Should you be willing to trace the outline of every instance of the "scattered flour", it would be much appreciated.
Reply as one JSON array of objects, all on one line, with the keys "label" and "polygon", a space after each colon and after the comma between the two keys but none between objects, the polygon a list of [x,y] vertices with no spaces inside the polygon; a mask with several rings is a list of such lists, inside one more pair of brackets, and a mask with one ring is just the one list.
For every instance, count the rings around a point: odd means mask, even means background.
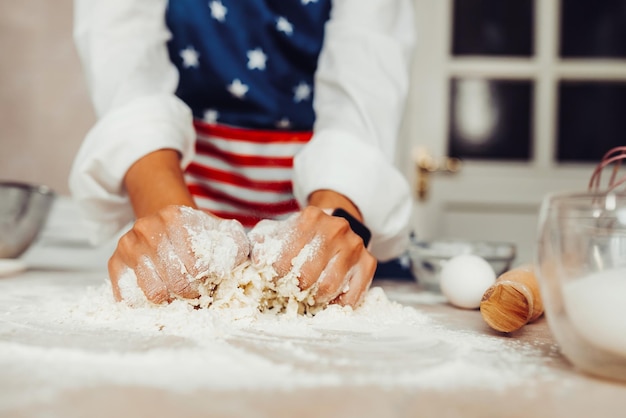
[{"label": "scattered flour", "polygon": [[134,270],[127,268],[121,272],[118,282],[121,297],[131,306],[145,306],[148,304],[148,300],[137,284],[137,278]]},{"label": "scattered flour", "polygon": [[37,279],[19,278],[0,282],[0,306],[6,307],[0,315],[0,405],[18,405],[47,398],[67,389],[104,385],[140,386],[176,391],[258,389],[285,389],[345,385],[375,385],[385,387],[409,387],[436,390],[451,390],[462,387],[500,389],[522,384],[530,379],[549,377],[541,349],[508,339],[448,327],[418,309],[390,301],[381,287],[373,287],[357,310],[332,304],[314,316],[276,314],[270,311],[263,312],[245,303],[231,305],[226,309],[198,309],[181,299],[167,305],[132,308],[114,301],[108,284],[94,286],[77,273],[64,273]]},{"label": "scattered flour", "polygon": [[[250,257],[238,251],[239,227],[226,223],[218,238],[222,241],[218,249],[207,242],[217,238],[189,230],[193,240],[193,250],[202,260],[194,267],[203,274],[188,274],[189,280],[202,282],[200,297],[193,301],[178,299],[169,304],[155,305],[146,302],[132,271],[123,272],[119,289],[128,303],[115,303],[109,283],[101,284],[105,273],[65,272],[42,272],[0,281],[0,404],[9,407],[48,399],[67,389],[116,385],[155,388],[175,391],[261,389],[289,389],[305,387],[370,385],[445,390],[461,387],[503,389],[540,377],[546,379],[545,355],[539,348],[504,338],[448,327],[419,309],[419,299],[406,298],[413,308],[390,300],[381,287],[371,287],[358,309],[336,305],[316,306],[313,300],[314,288],[302,292],[298,286],[299,271],[304,261],[314,257],[319,243],[314,240],[293,259],[291,271],[278,281],[272,263],[289,242],[280,223],[262,223],[245,238],[252,242]],[[242,257],[248,260],[233,268],[233,261]],[[431,305],[438,302],[430,295],[426,302]]]}]

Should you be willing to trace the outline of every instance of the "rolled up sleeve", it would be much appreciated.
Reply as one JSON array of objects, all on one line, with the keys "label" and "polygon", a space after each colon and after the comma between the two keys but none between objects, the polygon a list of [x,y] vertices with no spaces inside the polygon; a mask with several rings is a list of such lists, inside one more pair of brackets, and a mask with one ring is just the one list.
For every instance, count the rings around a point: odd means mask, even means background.
[{"label": "rolled up sleeve", "polygon": [[305,205],[310,194],[315,190],[330,189],[345,195],[359,208],[365,223],[372,232],[371,252],[381,261],[402,255],[408,241],[408,230],[412,209],[412,199],[407,179],[395,168],[394,161],[399,129],[409,85],[409,72],[414,40],[413,11],[410,0],[336,0],[325,33],[325,39],[316,74],[314,103],[316,115],[313,138],[294,159],[294,192],[300,204]]},{"label": "rolled up sleeve", "polygon": [[178,80],[177,70],[170,62],[166,47],[170,35],[166,27],[164,17],[167,1],[160,0],[76,0],[74,38],[83,65],[88,86],[99,120],[88,133],[75,158],[69,180],[71,193],[82,209],[94,242],[99,242],[113,235],[133,219],[132,208],[123,185],[123,179],[130,166],[146,154],[161,149],[175,149],[182,155],[181,163],[183,168],[193,159],[195,137],[190,108],[174,95]]}]

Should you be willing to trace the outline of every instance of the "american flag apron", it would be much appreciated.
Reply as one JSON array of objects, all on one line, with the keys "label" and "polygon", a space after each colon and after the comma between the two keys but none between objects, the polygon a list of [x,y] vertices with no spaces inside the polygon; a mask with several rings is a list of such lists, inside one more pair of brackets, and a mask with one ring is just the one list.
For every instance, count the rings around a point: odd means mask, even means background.
[{"label": "american flag apron", "polygon": [[173,0],[168,3],[166,22],[172,36],[168,43],[169,56],[181,76],[176,94],[192,109],[197,137],[195,159],[187,169],[186,178],[190,190],[200,207],[222,217],[238,219],[246,226],[252,226],[261,219],[284,217],[298,209],[292,190],[292,171],[293,157],[310,138],[315,116],[313,108],[313,79],[324,36],[324,25],[330,15],[330,0]]},{"label": "american flag apron", "polygon": [[239,220],[244,226],[251,227],[264,218],[282,218],[297,210],[298,206],[293,196],[291,179],[292,175],[293,156],[311,137],[310,132],[282,132],[241,129],[209,124],[197,120],[195,127],[198,135],[196,145],[196,157],[186,171],[187,184],[198,206],[220,217]]}]

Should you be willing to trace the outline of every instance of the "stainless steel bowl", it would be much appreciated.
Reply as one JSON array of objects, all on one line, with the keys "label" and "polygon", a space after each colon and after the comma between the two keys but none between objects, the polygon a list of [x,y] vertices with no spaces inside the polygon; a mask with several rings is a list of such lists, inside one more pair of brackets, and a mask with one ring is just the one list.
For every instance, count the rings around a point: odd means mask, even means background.
[{"label": "stainless steel bowl", "polygon": [[477,241],[458,239],[441,239],[422,241],[413,238],[409,247],[409,252],[412,272],[419,284],[429,290],[440,291],[439,282],[441,269],[449,259],[462,254],[472,254],[482,257],[490,264],[498,276],[509,269],[516,256],[516,246],[512,243],[484,241]]},{"label": "stainless steel bowl", "polygon": [[49,187],[17,182],[0,182],[0,258],[17,258],[26,251],[35,240],[45,225],[55,194]]}]

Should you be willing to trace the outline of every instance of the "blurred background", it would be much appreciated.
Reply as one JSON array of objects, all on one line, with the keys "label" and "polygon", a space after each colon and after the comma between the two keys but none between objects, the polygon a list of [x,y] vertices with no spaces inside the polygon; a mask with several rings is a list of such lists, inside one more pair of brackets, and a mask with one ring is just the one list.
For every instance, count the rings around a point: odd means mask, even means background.
[{"label": "blurred background", "polygon": [[540,203],[548,193],[586,190],[593,169],[609,149],[626,142],[626,0],[420,0],[415,2],[418,27],[418,45],[413,68],[413,84],[402,137],[405,156],[399,162],[415,186],[416,207],[414,225],[417,235],[424,239],[451,237],[513,242],[518,248],[517,263],[533,262]]},{"label": "blurred background", "polygon": [[[413,81],[402,131],[397,163],[414,186],[416,207],[413,223],[415,233],[423,239],[453,237],[514,242],[518,248],[518,262],[532,261],[539,205],[545,195],[554,191],[584,191],[594,166],[611,147],[626,144],[626,0],[416,0],[417,48],[413,68]],[[0,63],[0,180],[18,180],[48,185],[62,195],[68,195],[67,179],[72,161],[82,139],[95,120],[72,39],[72,0],[0,2],[0,45],[5,57]]]},{"label": "blurred background", "polygon": [[67,178],[73,158],[83,138],[95,119],[72,38],[72,0],[24,0],[19,2],[7,1],[0,2],[0,49],[4,55],[0,65],[0,180],[17,180],[45,184],[62,194],[68,194]]}]

